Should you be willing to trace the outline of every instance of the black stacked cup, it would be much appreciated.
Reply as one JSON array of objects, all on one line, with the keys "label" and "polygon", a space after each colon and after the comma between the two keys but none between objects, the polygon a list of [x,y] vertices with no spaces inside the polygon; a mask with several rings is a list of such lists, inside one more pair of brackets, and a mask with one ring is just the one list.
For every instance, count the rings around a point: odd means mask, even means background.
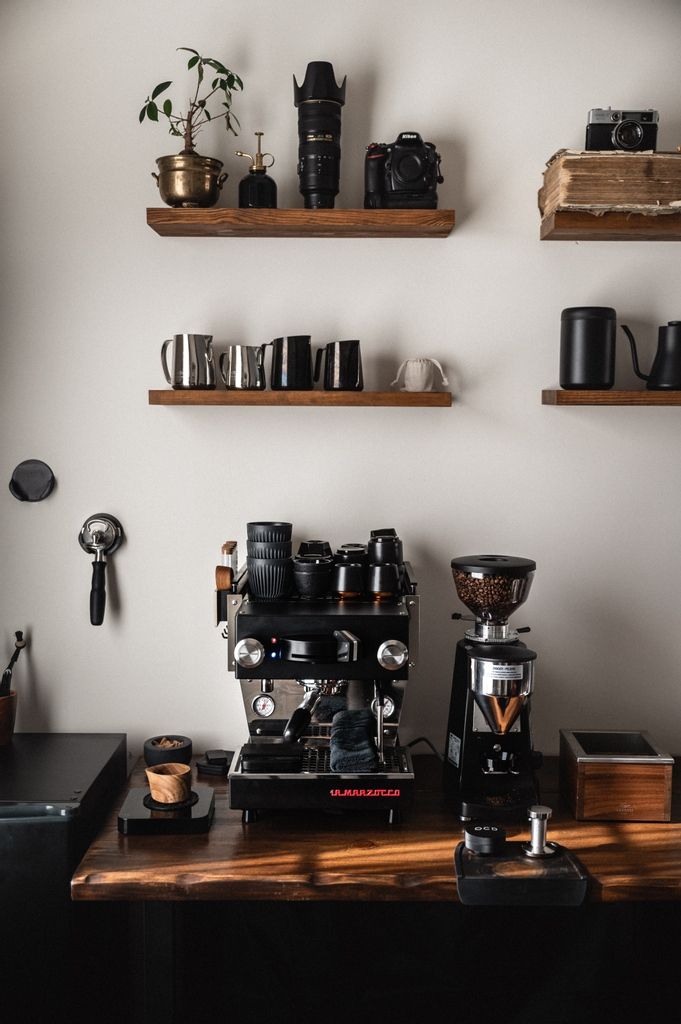
[{"label": "black stacked cup", "polygon": [[255,598],[266,600],[275,600],[289,597],[292,584],[292,544],[291,540],[292,524],[283,522],[248,522],[247,527],[247,563],[250,591]]}]

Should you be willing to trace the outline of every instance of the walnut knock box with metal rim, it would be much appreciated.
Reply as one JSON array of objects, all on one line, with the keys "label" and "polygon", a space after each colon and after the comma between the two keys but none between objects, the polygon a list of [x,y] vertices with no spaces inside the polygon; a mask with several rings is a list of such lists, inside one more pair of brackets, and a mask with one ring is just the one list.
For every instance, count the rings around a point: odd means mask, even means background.
[{"label": "walnut knock box with metal rim", "polygon": [[577,820],[669,821],[671,817],[671,801],[673,758],[659,749],[647,733],[638,731],[592,730],[571,731],[562,729],[560,733],[560,776],[561,792]]}]

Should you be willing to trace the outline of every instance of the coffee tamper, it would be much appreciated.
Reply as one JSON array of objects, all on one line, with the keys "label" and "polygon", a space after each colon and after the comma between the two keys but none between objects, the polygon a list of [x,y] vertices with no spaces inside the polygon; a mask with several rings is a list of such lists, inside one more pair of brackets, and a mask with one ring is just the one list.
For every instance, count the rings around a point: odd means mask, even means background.
[{"label": "coffee tamper", "polygon": [[531,826],[531,839],[529,844],[523,844],[523,852],[528,856],[534,858],[541,858],[555,855],[557,851],[556,845],[547,842],[546,838],[547,834],[548,821],[553,813],[550,807],[541,805],[533,805],[527,810]]}]

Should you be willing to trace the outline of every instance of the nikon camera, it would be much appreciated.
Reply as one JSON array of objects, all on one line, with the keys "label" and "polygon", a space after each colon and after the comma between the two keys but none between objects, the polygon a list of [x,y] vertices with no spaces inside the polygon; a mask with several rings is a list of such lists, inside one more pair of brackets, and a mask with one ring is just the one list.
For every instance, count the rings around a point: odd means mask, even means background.
[{"label": "nikon camera", "polygon": [[651,150],[655,152],[659,118],[658,111],[651,109],[635,112],[598,108],[589,111],[586,132],[586,141],[585,150],[590,151],[608,151],[615,150],[638,151]]},{"label": "nikon camera", "polygon": [[402,132],[392,144],[372,143],[367,148],[365,163],[365,208],[417,208],[436,209],[438,204],[437,187],[444,180],[440,173],[441,157],[432,143],[424,142],[417,132]]}]

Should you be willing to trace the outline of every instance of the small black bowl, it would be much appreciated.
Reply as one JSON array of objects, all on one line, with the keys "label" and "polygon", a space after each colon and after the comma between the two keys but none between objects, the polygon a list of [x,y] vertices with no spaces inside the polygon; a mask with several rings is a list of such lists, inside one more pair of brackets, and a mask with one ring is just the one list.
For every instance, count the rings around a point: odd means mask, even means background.
[{"label": "small black bowl", "polygon": [[292,529],[292,524],[285,522],[276,522],[269,521],[265,522],[251,522],[247,523],[247,537],[248,541],[275,543],[287,542],[291,541]]},{"label": "small black bowl", "polygon": [[400,565],[403,561],[403,549],[401,540],[397,537],[393,536],[382,535],[370,538],[368,545],[368,554],[370,564],[395,564]]},{"label": "small black bowl", "polygon": [[247,556],[262,559],[277,559],[290,557],[292,553],[292,544],[290,541],[284,542],[261,542],[248,540],[247,543]]},{"label": "small black bowl", "polygon": [[331,547],[329,541],[317,540],[307,540],[300,543],[297,554],[300,556],[310,555],[314,555],[318,557],[328,557],[332,555]]},{"label": "small black bowl", "polygon": [[341,597],[351,597],[363,595],[365,588],[365,567],[358,563],[348,563],[342,562],[335,565],[332,578],[332,590]]},{"label": "small black bowl", "polygon": [[394,563],[370,564],[368,571],[367,590],[377,599],[383,599],[392,597],[398,594],[400,582],[399,569],[398,565]]},{"label": "small black bowl", "polygon": [[297,590],[301,598],[308,599],[320,599],[326,596],[331,588],[331,579],[333,568],[333,558],[310,554],[308,555],[298,555],[293,561],[293,579]]},{"label": "small black bowl", "polygon": [[267,600],[274,600],[284,598],[289,596],[292,584],[292,562],[290,558],[276,559],[260,559],[253,557],[247,557],[247,562],[249,585],[251,593],[254,597]]},{"label": "small black bowl", "polygon": [[[144,760],[148,767],[165,763],[177,763],[190,764],[192,757],[192,741],[189,737],[168,733],[145,739],[143,750]],[[163,738],[180,742],[180,745],[164,748],[157,745]]]}]

